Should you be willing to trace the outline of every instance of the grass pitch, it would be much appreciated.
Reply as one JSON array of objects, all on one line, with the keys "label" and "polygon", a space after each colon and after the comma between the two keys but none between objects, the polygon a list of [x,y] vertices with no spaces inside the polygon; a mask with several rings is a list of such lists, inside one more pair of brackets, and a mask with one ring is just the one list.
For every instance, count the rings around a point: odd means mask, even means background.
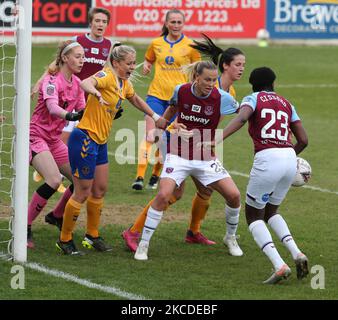
[{"label": "grass pitch", "polygon": [[[43,222],[43,217],[59,197],[55,195],[33,228],[36,241],[36,249],[28,252],[28,262],[41,264],[49,270],[58,270],[57,277],[25,267],[25,290],[11,290],[12,263],[0,260],[0,299],[126,299],[138,296],[148,299],[194,299],[228,300],[233,299],[338,299],[337,250],[338,237],[337,232],[338,217],[335,213],[338,193],[337,180],[338,170],[336,132],[338,121],[334,115],[336,111],[337,82],[338,66],[336,62],[337,47],[275,46],[264,48],[239,46],[246,54],[247,65],[243,78],[235,84],[239,102],[242,97],[251,92],[247,79],[253,67],[268,66],[274,69],[277,75],[276,91],[290,100],[295,106],[309,137],[309,147],[300,155],[311,163],[313,176],[308,186],[318,189],[302,188],[292,188],[279,211],[284,216],[298,245],[307,255],[310,261],[310,269],[314,266],[321,266],[325,272],[324,289],[312,289],[319,283],[317,267],[313,268],[307,279],[298,282],[291,257],[275,236],[275,243],[282,255],[292,268],[292,274],[289,280],[275,286],[268,286],[261,284],[270,274],[272,265],[256,245],[248,230],[242,209],[238,233],[242,236],[239,241],[245,256],[237,258],[229,256],[222,240],[225,231],[224,202],[218,194],[214,194],[207,216],[202,226],[202,232],[218,243],[212,247],[185,244],[184,237],[189,221],[191,203],[195,190],[189,178],[184,197],[167,211],[161,224],[152,238],[148,262],[135,261],[131,252],[127,251],[119,234],[131,224],[141,208],[155,195],[154,191],[135,192],[130,188],[136,173],[136,164],[119,165],[115,156],[120,151],[119,129],[128,129],[136,135],[138,122],[142,120],[142,114],[130,105],[125,105],[124,116],[115,122],[109,142],[110,162],[109,189],[105,198],[102,223],[102,235],[113,247],[113,252],[104,254],[90,251],[83,257],[62,256],[56,252],[55,245],[58,235],[57,230]],[[246,128],[242,130],[223,143],[223,162],[241,191],[243,208],[248,174],[253,161],[253,147]],[[33,47],[32,80],[36,81],[53,57],[55,45]],[[83,212],[75,233],[75,241],[80,246],[85,224],[85,213]],[[145,98],[150,78],[144,78],[135,85],[137,93]],[[82,280],[115,289],[111,292],[85,287]],[[61,271],[79,278],[81,284],[72,282],[61,277]],[[143,61],[144,47],[137,47],[138,61]],[[39,185],[30,180],[30,195]],[[6,225],[5,219],[0,219],[0,225]],[[151,175],[149,168],[145,182]],[[137,144],[133,148],[136,156]]]}]

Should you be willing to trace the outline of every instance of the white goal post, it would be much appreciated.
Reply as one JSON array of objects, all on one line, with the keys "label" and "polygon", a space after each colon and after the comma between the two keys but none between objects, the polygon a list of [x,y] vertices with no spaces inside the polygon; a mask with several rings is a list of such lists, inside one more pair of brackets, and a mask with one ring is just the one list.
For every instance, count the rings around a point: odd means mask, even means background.
[{"label": "white goal post", "polygon": [[32,34],[32,0],[17,0],[16,3],[18,9],[16,13],[16,49],[15,78],[15,90],[16,94],[15,105],[15,127],[14,170],[13,203],[14,214],[12,228],[12,258],[18,262],[25,262],[27,259],[27,226],[28,204],[28,187],[29,165],[29,133],[30,111],[31,66],[31,52],[32,48],[31,44]]}]

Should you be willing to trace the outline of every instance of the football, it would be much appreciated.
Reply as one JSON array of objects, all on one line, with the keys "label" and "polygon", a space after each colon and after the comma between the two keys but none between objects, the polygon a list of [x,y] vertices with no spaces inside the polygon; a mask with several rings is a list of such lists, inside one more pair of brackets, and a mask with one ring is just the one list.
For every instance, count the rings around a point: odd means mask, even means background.
[{"label": "football", "polygon": [[257,32],[256,36],[258,40],[268,40],[270,37],[269,31],[265,29],[261,28],[263,29],[259,29]]},{"label": "football", "polygon": [[308,182],[308,180],[311,176],[312,170],[310,165],[305,159],[298,157],[297,158],[297,171],[293,181],[292,186],[298,187],[302,186]]}]

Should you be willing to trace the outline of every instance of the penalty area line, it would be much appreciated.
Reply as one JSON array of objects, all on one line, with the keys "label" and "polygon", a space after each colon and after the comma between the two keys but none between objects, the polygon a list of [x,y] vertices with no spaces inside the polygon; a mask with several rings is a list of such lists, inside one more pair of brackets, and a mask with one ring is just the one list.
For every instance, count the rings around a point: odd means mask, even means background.
[{"label": "penalty area line", "polygon": [[130,300],[150,300],[146,298],[146,297],[127,292],[116,287],[105,286],[92,282],[88,280],[77,277],[77,276],[54,269],[50,269],[42,265],[37,263],[28,262],[23,264],[23,266],[39,272],[41,272],[54,277],[63,279],[80,285],[91,289],[95,289],[107,293],[112,294],[116,296]]},{"label": "penalty area line", "polygon": [[[319,191],[319,192],[331,194],[338,195],[338,191],[334,191],[327,189],[321,188],[316,186],[306,185],[305,185],[301,188],[309,189],[313,191]],[[108,155],[114,157],[126,160],[135,161],[136,161],[136,157],[132,156],[125,156],[122,154],[120,154],[112,152],[108,152]],[[232,175],[240,176],[242,177],[249,178],[249,174],[244,173],[236,171],[231,170],[227,171]]]}]

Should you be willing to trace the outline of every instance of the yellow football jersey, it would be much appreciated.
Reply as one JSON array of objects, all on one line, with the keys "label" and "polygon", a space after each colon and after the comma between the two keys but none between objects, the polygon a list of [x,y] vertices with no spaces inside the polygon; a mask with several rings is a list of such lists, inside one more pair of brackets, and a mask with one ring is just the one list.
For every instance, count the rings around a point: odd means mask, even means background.
[{"label": "yellow football jersey", "polygon": [[90,94],[88,97],[84,114],[80,122],[77,127],[88,131],[89,136],[98,144],[103,144],[107,142],[112,126],[113,120],[117,111],[121,105],[122,101],[133,96],[135,93],[134,88],[128,80],[122,80],[118,85],[117,78],[109,67],[104,69],[96,73],[93,77],[97,80],[97,84],[96,88],[100,91],[102,98],[110,105],[101,105],[96,97]]},{"label": "yellow football jersey", "polygon": [[180,39],[175,42],[169,42],[165,36],[160,37],[153,40],[147,50],[145,56],[146,60],[154,64],[155,70],[154,77],[149,88],[148,95],[154,96],[162,100],[170,100],[173,94],[176,85],[188,82],[187,76],[182,72],[182,66],[201,60],[201,56],[199,52],[188,45],[194,43],[190,39],[183,35]]},{"label": "yellow football jersey", "polygon": [[[234,87],[233,86],[232,84],[229,88],[229,90],[227,91],[232,97],[236,99],[236,92]],[[221,77],[218,77],[218,80],[216,84],[216,87],[219,88],[224,89],[222,88],[221,87]]]}]

